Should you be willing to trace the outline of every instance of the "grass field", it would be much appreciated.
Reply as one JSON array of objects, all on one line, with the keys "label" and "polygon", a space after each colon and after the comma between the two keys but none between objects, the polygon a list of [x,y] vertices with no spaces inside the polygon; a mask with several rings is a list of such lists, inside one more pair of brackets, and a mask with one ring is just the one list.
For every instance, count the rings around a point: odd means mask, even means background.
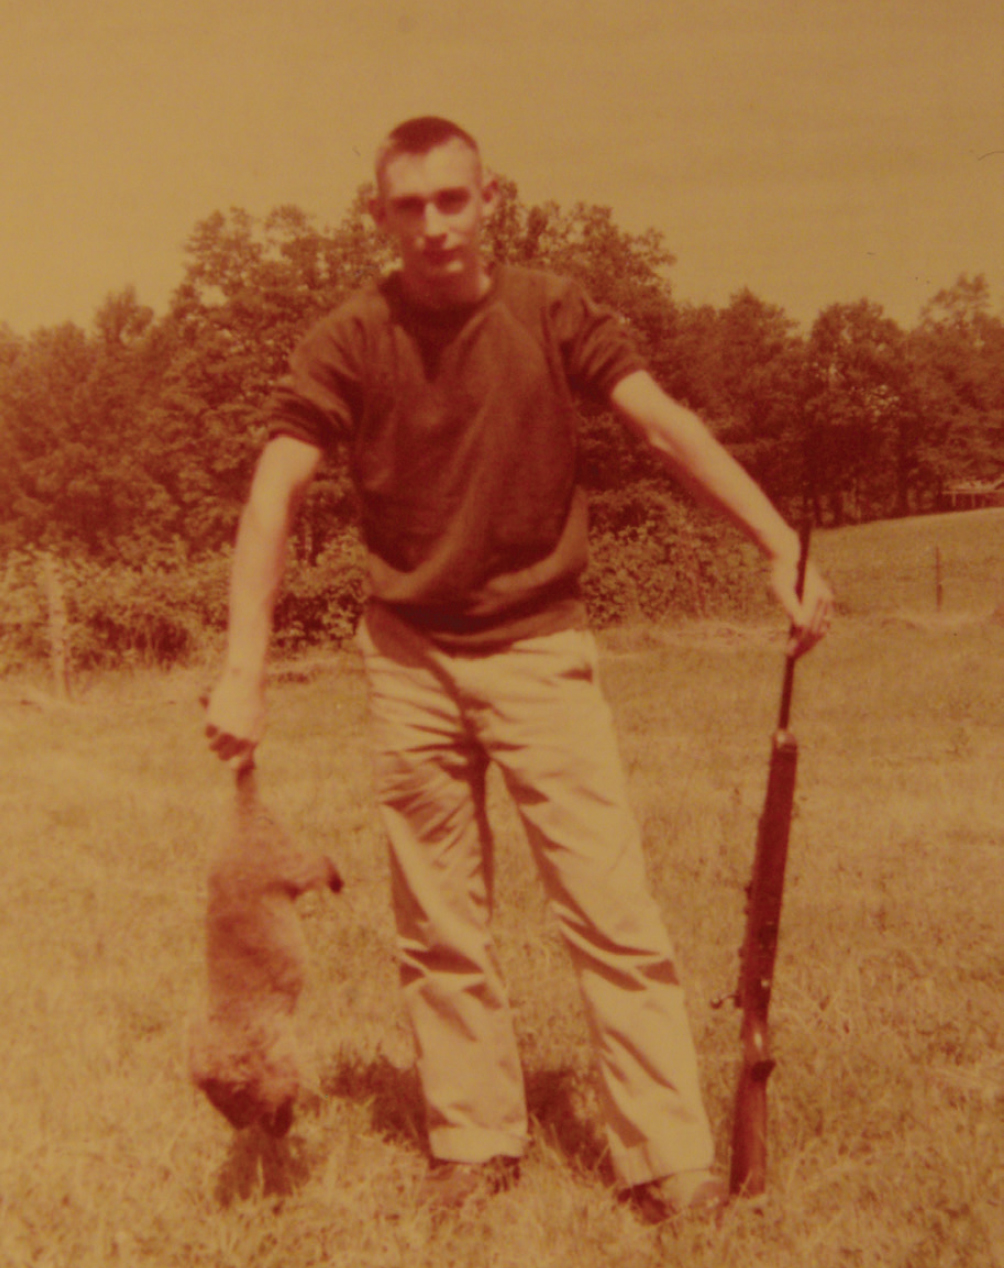
[{"label": "grass field", "polygon": [[[793,715],[802,755],[772,1014],[778,1067],[772,1077],[768,1194],[762,1204],[734,1203],[719,1224],[652,1231],[615,1202],[596,1122],[587,1042],[570,970],[543,905],[520,832],[496,788],[498,941],[515,1009],[534,1124],[521,1185],[481,1211],[432,1225],[413,1197],[426,1160],[411,1049],[398,1001],[384,852],[368,796],[362,676],[351,652],[278,673],[260,762],[263,793],[296,837],[335,852],[348,882],[342,897],[308,895],[301,903],[313,964],[299,1014],[315,1063],[311,1095],[284,1144],[271,1147],[232,1131],[186,1083],[184,1028],[201,990],[204,869],[228,807],[229,777],[203,750],[197,695],[207,678],[196,670],[93,679],[67,707],[44,703],[37,682],[0,682],[4,889],[0,907],[0,1265],[52,1268],[266,1268],[441,1268],[582,1268],[651,1266],[976,1268],[1004,1265],[1004,848],[1004,731],[1001,724],[1004,512],[980,512],[817,534],[815,549],[836,583],[844,616],[799,671]],[[744,900],[781,675],[781,623],[771,627],[702,626],[617,630],[604,637],[604,681],[615,711],[654,886],[678,947],[713,1121],[725,1159],[738,1054],[738,1014],[709,1002],[734,988]],[[935,608],[934,549],[942,552],[943,608]]]}]

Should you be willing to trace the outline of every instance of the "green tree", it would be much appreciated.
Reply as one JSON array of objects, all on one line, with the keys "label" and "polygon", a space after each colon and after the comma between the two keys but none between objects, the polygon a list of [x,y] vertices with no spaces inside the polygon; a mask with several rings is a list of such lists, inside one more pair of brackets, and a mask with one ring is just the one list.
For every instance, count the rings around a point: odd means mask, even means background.
[{"label": "green tree", "polygon": [[0,549],[11,549],[19,538],[17,506],[21,488],[21,475],[12,404],[14,381],[13,366],[24,349],[24,342],[4,323],[0,323],[0,508]]},{"label": "green tree", "polygon": [[7,506],[10,518],[5,535],[12,544],[38,546],[59,545],[67,536],[89,531],[76,496],[82,474],[91,464],[91,456],[79,426],[81,396],[94,364],[94,351],[84,331],[70,322],[57,327],[37,330],[19,346],[4,368],[1,385],[5,464],[13,495]]},{"label": "green tree", "polygon": [[725,308],[716,312],[697,333],[699,346],[695,360],[703,378],[701,407],[722,440],[773,498],[786,507],[802,496],[806,482],[801,443],[801,387],[804,365],[804,344],[796,332],[796,323],[778,306],[766,303],[746,288],[734,294]]},{"label": "green tree", "polygon": [[1004,437],[1004,321],[992,312],[989,287],[983,275],[971,278],[963,273],[952,287],[938,292],[922,310],[920,323],[910,336],[909,347],[923,420],[920,444],[928,485],[938,491],[951,479],[996,477],[1004,470],[1001,454]]},{"label": "green tree", "polygon": [[3,483],[11,490],[3,536],[13,545],[54,547],[104,560],[141,558],[164,536],[169,502],[151,467],[147,421],[165,364],[164,349],[154,326],[152,310],[139,305],[132,288],[108,297],[96,315],[93,336],[71,324],[39,331],[17,346],[0,371],[0,417],[4,431]]},{"label": "green tree", "polygon": [[807,465],[817,518],[825,504],[832,522],[857,521],[892,513],[903,498],[897,482],[897,455],[915,408],[910,392],[905,339],[902,331],[877,303],[863,299],[853,304],[831,304],[818,315],[807,342],[802,413]]}]

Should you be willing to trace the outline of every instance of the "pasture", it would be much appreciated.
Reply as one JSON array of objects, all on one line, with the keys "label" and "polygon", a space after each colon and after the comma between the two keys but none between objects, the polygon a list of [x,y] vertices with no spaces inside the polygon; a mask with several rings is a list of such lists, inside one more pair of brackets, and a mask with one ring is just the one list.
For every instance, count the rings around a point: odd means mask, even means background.
[{"label": "pasture", "polygon": [[[186,1082],[185,1025],[202,989],[204,871],[231,794],[227,773],[204,751],[197,699],[209,669],[93,678],[69,705],[40,704],[39,683],[0,681],[3,897],[0,901],[0,1264],[46,1268],[444,1268],[650,1268],[681,1263],[696,1268],[989,1268],[1004,1265],[1004,730],[1002,722],[1004,512],[990,511],[818,533],[814,549],[837,587],[842,615],[829,639],[798,668],[792,721],[802,752],[771,1018],[778,1066],[771,1079],[768,1195],[761,1203],[732,1203],[719,1223],[653,1231],[615,1201],[596,1123],[585,1028],[569,966],[546,913],[519,828],[496,787],[492,808],[497,835],[497,937],[517,1020],[534,1130],[520,1185],[479,1211],[432,1223],[413,1198],[426,1158],[411,1048],[398,1000],[384,848],[369,800],[361,671],[352,651],[276,669],[260,771],[263,794],[295,837],[332,850],[347,880],[342,897],[308,895],[300,904],[312,958],[299,1018],[313,1061],[312,1089],[286,1141],[270,1145],[231,1130]],[[743,908],[781,678],[781,621],[763,625],[624,628],[603,636],[603,666],[655,888],[678,948],[711,1114],[725,1163],[739,1048],[737,1011],[710,1002],[734,988]],[[935,604],[934,549],[942,552],[943,607]]]}]

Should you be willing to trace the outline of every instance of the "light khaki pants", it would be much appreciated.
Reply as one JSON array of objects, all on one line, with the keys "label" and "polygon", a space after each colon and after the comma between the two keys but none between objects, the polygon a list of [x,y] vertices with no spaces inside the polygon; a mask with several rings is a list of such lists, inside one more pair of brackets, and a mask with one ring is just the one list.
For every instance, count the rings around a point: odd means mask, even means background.
[{"label": "light khaki pants", "polygon": [[470,1163],[523,1152],[528,1129],[523,1084],[509,1008],[490,932],[493,853],[485,811],[485,778],[489,761],[495,761],[516,804],[578,978],[599,1066],[606,1131],[619,1183],[629,1187],[673,1172],[710,1166],[714,1149],[699,1089],[696,1056],[668,936],[647,886],[639,837],[628,803],[610,712],[597,684],[597,651],[591,635],[578,629],[523,640],[488,655],[449,654],[386,609],[373,604],[359,631],[370,695],[378,802],[389,838],[402,987],[416,1042],[433,1156]]}]

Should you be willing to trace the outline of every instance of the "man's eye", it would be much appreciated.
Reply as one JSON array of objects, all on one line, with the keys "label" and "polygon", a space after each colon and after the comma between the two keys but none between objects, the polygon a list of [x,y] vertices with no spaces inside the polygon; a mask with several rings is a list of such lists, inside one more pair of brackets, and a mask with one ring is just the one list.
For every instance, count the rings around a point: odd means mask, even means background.
[{"label": "man's eye", "polygon": [[459,211],[467,204],[468,198],[466,191],[454,191],[441,195],[437,200],[437,206],[440,211],[446,213],[450,213]]}]

